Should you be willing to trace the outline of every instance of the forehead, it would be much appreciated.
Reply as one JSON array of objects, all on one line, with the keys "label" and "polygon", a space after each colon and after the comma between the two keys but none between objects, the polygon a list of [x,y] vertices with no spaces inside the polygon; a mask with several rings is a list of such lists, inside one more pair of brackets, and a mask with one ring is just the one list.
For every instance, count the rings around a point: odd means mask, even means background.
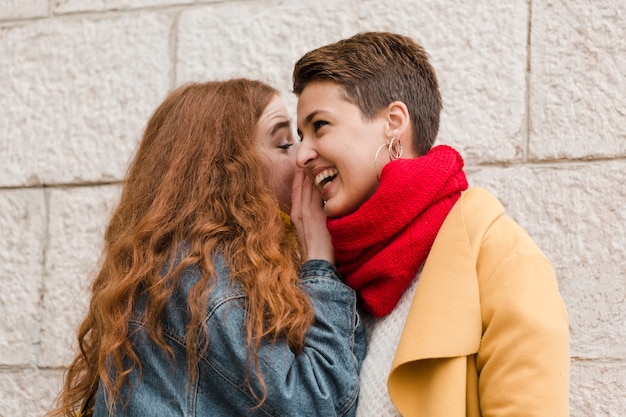
[{"label": "forehead", "polygon": [[329,81],[315,81],[308,84],[303,90],[299,97],[298,102],[299,107],[304,102],[316,100],[331,100],[329,99],[338,100],[345,100],[344,96],[345,96],[343,87],[336,83]]},{"label": "forehead", "polygon": [[349,103],[345,98],[344,90],[340,85],[329,81],[316,81],[307,85],[303,90],[298,99],[297,109],[298,119],[298,123],[305,122],[311,112],[319,112],[336,105]]},{"label": "forehead", "polygon": [[279,95],[275,95],[270,101],[264,110],[259,119],[259,125],[261,128],[270,126],[274,123],[276,123],[278,119],[288,118],[288,115],[285,103]]},{"label": "forehead", "polygon": [[[256,132],[253,138],[253,143],[258,147],[263,147],[272,146],[276,140],[281,139],[284,135],[285,129],[290,131],[291,127],[291,122],[284,102],[280,96],[276,95],[272,99],[268,104],[260,117],[256,128]],[[280,132],[280,137],[276,134]]]}]

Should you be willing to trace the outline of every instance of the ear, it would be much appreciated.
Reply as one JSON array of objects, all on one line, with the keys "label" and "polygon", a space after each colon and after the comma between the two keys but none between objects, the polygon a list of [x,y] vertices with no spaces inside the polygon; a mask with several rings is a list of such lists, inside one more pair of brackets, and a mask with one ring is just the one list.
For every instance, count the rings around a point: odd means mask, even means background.
[{"label": "ear", "polygon": [[388,135],[388,139],[395,137],[402,142],[402,144],[405,149],[405,156],[407,151],[412,155],[413,151],[412,124],[406,104],[401,101],[395,101],[390,103],[386,110],[387,121],[386,130],[387,128],[386,135]]},{"label": "ear", "polygon": [[393,101],[387,108],[387,134],[391,137],[403,137],[410,129],[410,118],[407,107],[402,101]]}]

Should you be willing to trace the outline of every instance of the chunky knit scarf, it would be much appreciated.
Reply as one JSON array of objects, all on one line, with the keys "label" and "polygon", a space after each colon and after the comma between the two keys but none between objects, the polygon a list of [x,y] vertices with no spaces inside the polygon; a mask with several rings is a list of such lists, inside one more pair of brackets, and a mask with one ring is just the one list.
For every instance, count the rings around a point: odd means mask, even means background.
[{"label": "chunky knit scarf", "polygon": [[426,155],[413,159],[399,159],[388,163],[382,170],[379,187],[372,197],[354,212],[346,216],[327,220],[327,226],[332,238],[337,266],[346,283],[357,291],[365,309],[372,314],[379,317],[385,316],[394,308],[400,297],[425,260],[445,218],[468,184],[464,173],[462,157],[452,147],[442,145],[432,148]]}]

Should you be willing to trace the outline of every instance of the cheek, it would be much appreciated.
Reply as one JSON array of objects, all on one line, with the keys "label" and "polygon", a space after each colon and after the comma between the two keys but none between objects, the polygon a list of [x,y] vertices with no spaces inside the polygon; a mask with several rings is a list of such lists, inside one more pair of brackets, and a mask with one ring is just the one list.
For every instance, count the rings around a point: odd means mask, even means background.
[{"label": "cheek", "polygon": [[283,185],[283,187],[288,187],[288,190],[290,190],[292,185],[296,170],[296,166],[294,162],[294,164],[288,163],[289,164],[284,164],[281,169],[281,175],[282,179],[281,182]]},{"label": "cheek", "polygon": [[342,173],[341,176],[344,194],[344,199],[343,204],[345,204],[347,210],[352,211],[359,207],[374,194],[378,187],[379,183],[374,170],[373,159],[370,161],[366,158],[360,160],[360,163],[353,164]]},{"label": "cheek", "polygon": [[295,167],[290,167],[284,165],[280,166],[277,166],[274,172],[275,174],[271,182],[272,190],[281,207],[281,209],[287,213],[289,213],[291,206],[291,193],[292,185],[295,174]]},{"label": "cheek", "polygon": [[281,196],[290,195],[292,183],[295,175],[296,169],[295,163],[292,164],[286,161],[274,161],[275,165],[271,171],[271,185],[272,189],[277,196]]}]

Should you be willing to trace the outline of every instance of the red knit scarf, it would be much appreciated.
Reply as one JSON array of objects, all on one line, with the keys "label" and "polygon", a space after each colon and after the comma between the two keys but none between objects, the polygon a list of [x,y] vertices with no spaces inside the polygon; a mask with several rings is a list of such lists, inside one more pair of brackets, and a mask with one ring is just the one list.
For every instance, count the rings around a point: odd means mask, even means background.
[{"label": "red knit scarf", "polygon": [[344,217],[327,220],[327,226],[332,238],[337,266],[346,283],[358,292],[365,309],[373,315],[381,317],[391,312],[426,258],[442,224],[451,209],[468,185],[464,172],[462,157],[452,147],[441,145],[433,148],[424,156],[413,159],[399,159],[388,163],[382,170],[379,187],[372,197],[354,212]]}]

